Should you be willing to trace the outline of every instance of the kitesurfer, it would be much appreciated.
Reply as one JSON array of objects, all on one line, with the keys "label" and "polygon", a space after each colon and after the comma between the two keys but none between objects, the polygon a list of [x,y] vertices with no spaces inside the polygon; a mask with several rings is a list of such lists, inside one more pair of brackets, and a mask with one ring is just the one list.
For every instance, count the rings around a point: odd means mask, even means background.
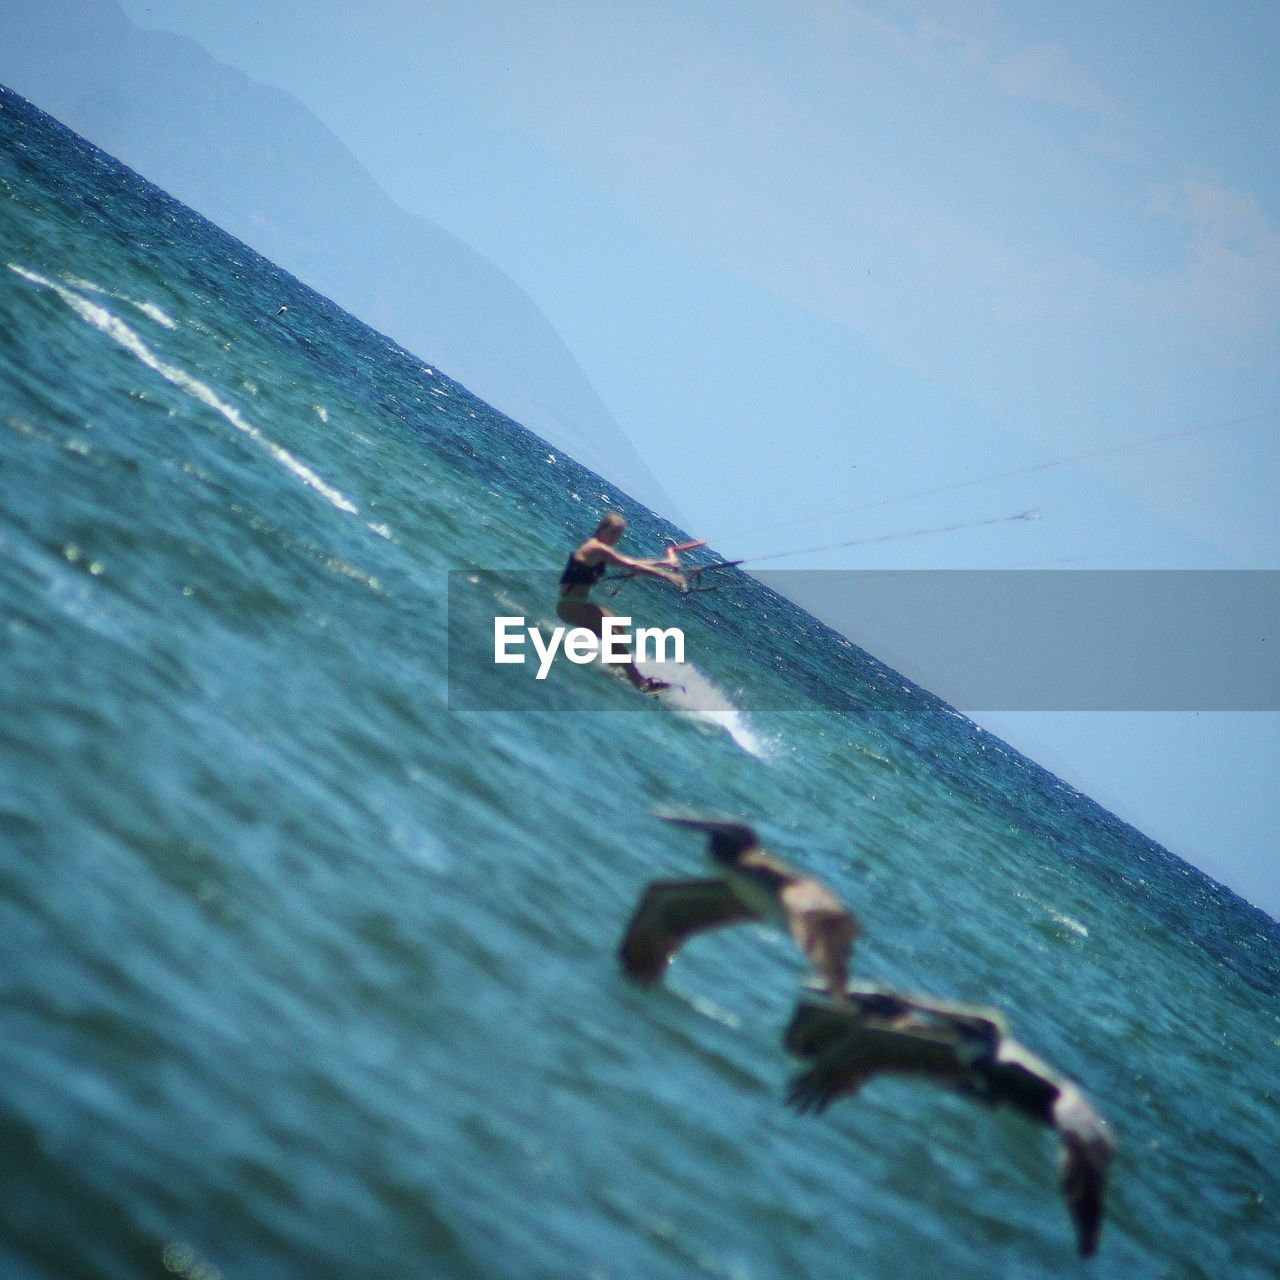
[{"label": "kitesurfer", "polygon": [[[618,552],[615,548],[625,528],[625,518],[618,512],[608,512],[601,520],[594,534],[576,548],[570,556],[560,580],[557,614],[564,622],[587,629],[598,637],[602,636],[602,619],[615,615],[613,611],[589,599],[590,592],[611,566],[633,573],[656,577],[682,590],[686,588],[685,577],[681,571],[675,546],[670,546],[662,559],[637,559]],[[632,661],[626,661],[623,670],[633,685],[644,692],[654,692],[668,687],[667,683],[643,675]]]}]

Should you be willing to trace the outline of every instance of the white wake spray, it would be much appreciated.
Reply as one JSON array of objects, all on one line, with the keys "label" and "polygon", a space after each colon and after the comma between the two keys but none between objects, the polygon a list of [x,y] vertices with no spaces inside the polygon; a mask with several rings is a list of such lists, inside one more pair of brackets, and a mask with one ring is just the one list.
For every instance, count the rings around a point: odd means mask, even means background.
[{"label": "white wake spray", "polygon": [[741,749],[758,758],[765,759],[769,754],[768,743],[753,730],[742,713],[716,684],[691,663],[664,663],[638,662],[637,667],[644,674],[670,683],[672,687],[659,693],[658,699],[673,710],[691,720],[720,729],[727,733]]}]

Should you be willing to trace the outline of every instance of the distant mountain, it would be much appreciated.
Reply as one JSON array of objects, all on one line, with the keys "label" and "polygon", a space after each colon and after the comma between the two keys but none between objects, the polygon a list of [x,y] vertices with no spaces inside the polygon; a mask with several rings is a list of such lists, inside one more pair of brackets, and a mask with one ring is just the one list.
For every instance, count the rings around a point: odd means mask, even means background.
[{"label": "distant mountain", "polygon": [[183,36],[137,28],[112,0],[0,0],[0,81],[352,313],[650,506],[672,516],[671,503],[553,328],[529,296],[495,265],[442,228],[397,206],[342,143],[293,96],[250,80]]}]

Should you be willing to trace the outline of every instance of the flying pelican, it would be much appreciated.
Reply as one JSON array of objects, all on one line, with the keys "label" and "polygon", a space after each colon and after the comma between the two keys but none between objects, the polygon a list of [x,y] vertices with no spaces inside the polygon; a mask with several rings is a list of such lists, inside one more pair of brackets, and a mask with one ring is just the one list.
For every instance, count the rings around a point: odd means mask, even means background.
[{"label": "flying pelican", "polygon": [[1077,1085],[1048,1066],[1008,1034],[1005,1022],[996,1010],[905,996],[866,985],[849,988],[846,1005],[838,1006],[810,998],[802,999],[783,1038],[787,1049],[813,1064],[792,1079],[787,1100],[801,1112],[820,1112],[838,1098],[853,1095],[876,1074],[920,1075],[992,1107],[1006,1105],[1058,1131],[1060,1145],[1061,1190],[1074,1223],[1080,1255],[1087,1257],[1096,1253],[1102,1222],[1105,1185],[1114,1147],[1106,1125]]},{"label": "flying pelican", "polygon": [[843,1001],[852,942],[860,930],[853,916],[823,883],[805,875],[763,850],[753,829],[742,823],[660,814],[662,820],[709,833],[709,857],[718,874],[713,878],[655,881],[646,888],[627,927],[618,952],[623,969],[630,978],[645,986],[659,983],[676,952],[690,937],[705,931],[752,920],[771,920],[787,930],[822,980],[824,988],[838,1001]]}]

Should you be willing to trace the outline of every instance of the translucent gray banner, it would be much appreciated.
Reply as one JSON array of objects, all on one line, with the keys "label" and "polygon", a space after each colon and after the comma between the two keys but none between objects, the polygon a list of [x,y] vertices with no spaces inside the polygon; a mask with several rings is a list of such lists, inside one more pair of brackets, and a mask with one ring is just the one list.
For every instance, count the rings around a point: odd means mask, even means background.
[{"label": "translucent gray banner", "polygon": [[[712,685],[736,706],[854,711],[899,694],[895,671],[962,711],[1280,711],[1280,571],[781,571],[749,575],[736,568],[713,565],[689,578],[696,589],[683,597],[653,582],[605,580],[592,598],[639,623],[682,627],[693,671],[645,669],[666,679]],[[644,702],[602,695],[601,674],[571,663],[562,649],[540,677],[539,645],[554,638],[559,574],[551,571],[468,571],[449,574],[449,703],[457,709],[577,712]],[[495,632],[506,618],[519,663],[495,662]]]},{"label": "translucent gray banner", "polygon": [[1017,710],[1208,711],[1280,709],[1280,571],[1044,571],[796,571],[759,574],[759,581],[808,610],[880,660],[963,711]]}]

